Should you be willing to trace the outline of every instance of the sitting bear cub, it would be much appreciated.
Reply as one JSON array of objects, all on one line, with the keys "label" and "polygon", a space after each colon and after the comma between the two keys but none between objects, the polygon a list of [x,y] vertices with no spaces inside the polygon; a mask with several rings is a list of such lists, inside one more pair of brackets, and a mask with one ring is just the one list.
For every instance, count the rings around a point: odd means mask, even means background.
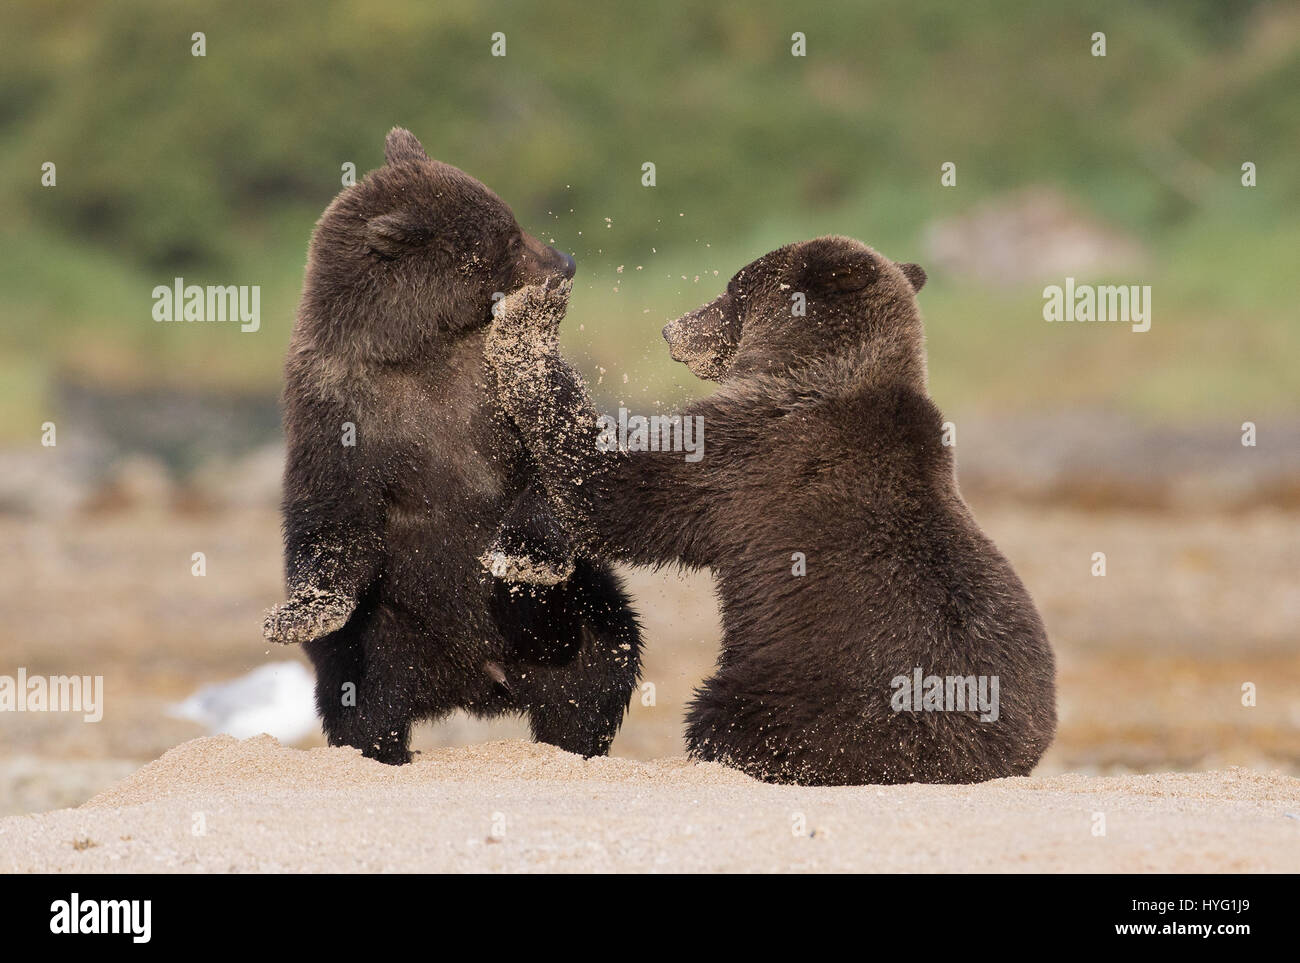
[{"label": "sitting bear cub", "polygon": [[581,380],[557,354],[555,329],[566,308],[567,282],[526,289],[504,300],[489,334],[487,352],[505,410],[520,428],[562,522],[587,550],[641,564],[709,567],[717,577],[724,634],[716,672],[697,692],[686,723],[690,755],[720,761],[766,781],[808,784],[971,782],[1031,772],[1055,730],[1054,662],[1042,623],[1017,574],[975,523],[957,488],[952,451],[941,443],[942,417],[927,395],[922,325],[915,297],[926,277],[917,265],[899,265],[851,238],[827,237],[774,250],[736,273],[721,296],[664,328],[671,356],[722,387],[680,414],[703,419],[703,458],[693,464],[674,451],[601,451],[596,417]]},{"label": "sitting bear cub", "polygon": [[[572,549],[542,496],[530,458],[490,397],[482,353],[495,296],[573,273],[573,260],[522,232],[508,206],[476,179],[429,158],[412,134],[395,128],[386,140],[386,165],[342,192],[322,215],[312,239],[302,296],[285,366],[284,418],[288,447],[282,508],[289,600],[273,609],[263,627],[268,640],[303,643],[317,671],[317,703],[329,743],[350,745],[385,763],[406,763],[411,723],[464,709],[478,715],[527,713],[535,738],[587,756],[605,753],[620,724],[639,674],[639,630],[620,583],[607,567]],[[485,555],[498,561],[498,575],[527,569],[528,587],[493,578],[479,561]]]}]

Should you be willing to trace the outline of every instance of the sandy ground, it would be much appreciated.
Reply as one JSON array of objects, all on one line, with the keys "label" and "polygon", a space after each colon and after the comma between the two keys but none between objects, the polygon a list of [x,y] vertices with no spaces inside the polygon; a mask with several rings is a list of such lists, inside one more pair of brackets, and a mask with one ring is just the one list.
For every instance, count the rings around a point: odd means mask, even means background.
[{"label": "sandy ground", "polygon": [[[975,504],[977,518],[1020,572],[1045,619],[1058,661],[1060,731],[1039,772],[1104,775],[1244,766],[1300,774],[1300,514],[1272,509],[1243,514],[1097,513],[1050,507],[1007,508]],[[296,649],[268,645],[260,636],[262,612],[281,597],[278,518],[273,506],[209,514],[133,511],[46,521],[0,516],[0,581],[0,672],[103,674],[106,704],[103,721],[89,725],[73,714],[35,713],[0,715],[0,815],[74,806],[175,745],[207,733],[194,723],[166,717],[166,708],[206,683],[235,678],[271,661],[302,657]],[[683,706],[714,664],[720,631],[710,577],[631,569],[624,574],[645,627],[645,681],[654,686],[653,698],[639,694],[613,747],[614,756],[647,760],[681,755]],[[425,749],[524,737],[527,728],[514,719],[486,723],[459,716],[415,730],[415,747]],[[191,554],[206,553],[207,576],[191,576]],[[1091,576],[1091,556],[1107,553],[1107,576]],[[1257,686],[1257,705],[1242,706],[1241,685]]]},{"label": "sandy ground", "polygon": [[77,809],[0,820],[0,872],[560,871],[631,872],[931,871],[1232,872],[1295,871],[1300,865],[1300,779],[1236,768],[1202,773],[1093,777],[1070,775],[999,780],[976,786],[805,788],[768,786],[715,764],[693,764],[681,758],[646,762],[613,758],[586,761],[553,748],[515,741],[429,751],[409,767],[386,767],[345,749],[288,750],[267,736],[244,741],[218,737],[188,741]]},{"label": "sandy ground", "polygon": [[[1044,615],[1058,659],[1059,731],[1033,778],[966,787],[804,789],[764,786],[731,771],[681,760],[683,706],[716,657],[719,627],[709,576],[637,570],[624,573],[645,626],[647,694],[637,694],[609,759],[586,762],[528,742],[518,720],[483,722],[460,715],[416,729],[417,763],[395,771],[308,738],[295,748],[207,739],[201,726],[166,716],[166,707],[205,683],[238,677],[268,661],[302,657],[260,639],[261,613],[280,597],[278,516],[266,503],[214,513],[142,508],[48,519],[0,516],[0,674],[103,674],[106,711],[98,724],[64,712],[0,716],[0,816],[0,870],[552,869],[637,870],[937,870],[1231,871],[1300,869],[1300,582],[1300,513],[1274,507],[1242,512],[1085,511],[1074,507],[976,504],[976,516],[1020,572]],[[1092,552],[1107,553],[1107,576],[1090,575]],[[206,553],[207,576],[191,576],[191,555]],[[1094,813],[1106,813],[1107,836],[1092,836]],[[1241,704],[1246,681],[1257,686],[1256,705]],[[199,814],[207,835],[192,833]]]}]

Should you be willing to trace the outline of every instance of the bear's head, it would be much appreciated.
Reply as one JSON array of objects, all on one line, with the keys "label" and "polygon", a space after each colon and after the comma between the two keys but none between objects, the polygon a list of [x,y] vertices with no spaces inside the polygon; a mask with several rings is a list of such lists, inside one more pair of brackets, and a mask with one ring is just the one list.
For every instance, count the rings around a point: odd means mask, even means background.
[{"label": "bear's head", "polygon": [[919,264],[897,264],[853,238],[831,236],[781,247],[737,271],[720,297],[666,325],[662,332],[674,360],[684,362],[697,377],[721,382],[754,373],[780,373],[856,349],[867,353],[876,364],[887,366],[891,375],[923,389],[925,378],[922,325],[915,297],[927,279]]},{"label": "bear's head", "polygon": [[300,318],[316,319],[311,337],[317,345],[331,343],[372,360],[390,362],[414,358],[469,331],[487,327],[496,300],[526,285],[574,276],[574,259],[528,235],[519,226],[510,208],[480,181],[454,167],[431,159],[412,133],[395,127],[385,139],[385,165],[341,192],[322,215],[312,239]]}]

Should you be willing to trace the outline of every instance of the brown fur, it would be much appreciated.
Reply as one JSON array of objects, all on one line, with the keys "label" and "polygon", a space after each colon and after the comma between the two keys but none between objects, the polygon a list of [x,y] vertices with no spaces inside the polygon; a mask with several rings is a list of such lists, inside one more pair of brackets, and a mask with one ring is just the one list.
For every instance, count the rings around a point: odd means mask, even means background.
[{"label": "brown fur", "polygon": [[[1055,723],[1053,657],[1038,613],[1017,575],[975,522],[957,489],[952,451],[941,445],[941,415],[926,393],[923,331],[915,296],[926,278],[919,266],[896,264],[855,240],[830,237],[780,248],[738,271],[721,297],[665,327],[672,354],[722,387],[680,413],[704,418],[705,457],[692,465],[678,452],[604,452],[597,449],[595,418],[580,378],[558,357],[553,332],[565,308],[565,288],[526,289],[504,303],[488,339],[488,363],[499,373],[502,404],[521,429],[564,524],[589,548],[639,564],[709,567],[717,576],[724,635],[716,672],[697,692],[687,723],[688,751],[697,758],[723,761],[764,780],[813,784],[968,782],[1029,773],[1053,738]],[[1001,716],[983,723],[976,712],[894,712],[892,679],[911,676],[917,666],[927,675],[998,676]],[[792,313],[794,293],[807,296],[806,317]],[[795,552],[806,556],[806,576],[792,575]]]},{"label": "brown fur", "polygon": [[[351,745],[384,762],[406,762],[411,723],[462,708],[481,715],[527,713],[536,738],[588,756],[606,751],[621,721],[639,670],[639,631],[616,576],[586,555],[573,559],[570,541],[551,515],[517,434],[488,402],[482,350],[495,295],[554,277],[572,276],[573,260],[521,232],[510,209],[481,183],[453,167],[430,160],[411,133],[396,128],[386,140],[386,165],[340,194],[321,217],[310,247],[304,288],[285,366],[284,420],[288,443],[283,504],[288,601],[271,610],[264,631],[274,641],[303,642],[317,669],[317,702],[330,743]],[[522,588],[491,577],[479,561],[495,540],[517,557],[556,572],[561,585]],[[355,425],[355,446],[343,445],[344,423]]]}]

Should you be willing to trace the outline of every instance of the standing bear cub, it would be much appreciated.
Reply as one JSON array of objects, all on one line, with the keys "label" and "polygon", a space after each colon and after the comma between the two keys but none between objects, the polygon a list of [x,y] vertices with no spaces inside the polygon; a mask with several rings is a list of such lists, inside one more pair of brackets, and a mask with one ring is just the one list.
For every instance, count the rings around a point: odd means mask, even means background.
[{"label": "standing bear cub", "polygon": [[957,488],[952,450],[942,444],[942,416],[927,395],[923,331],[915,296],[926,279],[919,266],[895,263],[851,238],[827,237],[774,250],[736,273],[720,297],[664,328],[672,356],[722,387],[679,413],[703,428],[703,458],[688,462],[670,441],[674,420],[641,451],[611,451],[581,381],[557,353],[555,329],[566,307],[567,282],[526,289],[504,300],[488,337],[488,364],[498,376],[502,405],[521,430],[563,524],[586,549],[638,564],[708,567],[716,574],[724,635],[716,671],[697,692],[686,723],[690,755],[729,764],[765,781],[811,784],[970,782],[1029,773],[1051,741],[1055,727],[1054,664],[1044,627],[1021,581],[972,517]]},{"label": "standing bear cub", "polygon": [[[413,134],[395,128],[386,139],[386,165],[342,192],[323,213],[311,242],[304,286],[285,366],[284,417],[288,448],[282,511],[289,599],[271,610],[263,627],[268,640],[303,643],[317,671],[316,701],[330,744],[354,746],[383,763],[407,763],[411,724],[462,708],[480,716],[525,713],[535,738],[587,756],[606,753],[620,724],[639,674],[640,631],[616,575],[581,551],[575,554],[543,497],[530,456],[490,399],[483,344],[495,299],[527,285],[573,276],[573,260],[522,232],[508,206],[476,179],[429,158]],[[479,559],[496,558],[498,575],[526,571],[527,587],[490,576]]]}]

